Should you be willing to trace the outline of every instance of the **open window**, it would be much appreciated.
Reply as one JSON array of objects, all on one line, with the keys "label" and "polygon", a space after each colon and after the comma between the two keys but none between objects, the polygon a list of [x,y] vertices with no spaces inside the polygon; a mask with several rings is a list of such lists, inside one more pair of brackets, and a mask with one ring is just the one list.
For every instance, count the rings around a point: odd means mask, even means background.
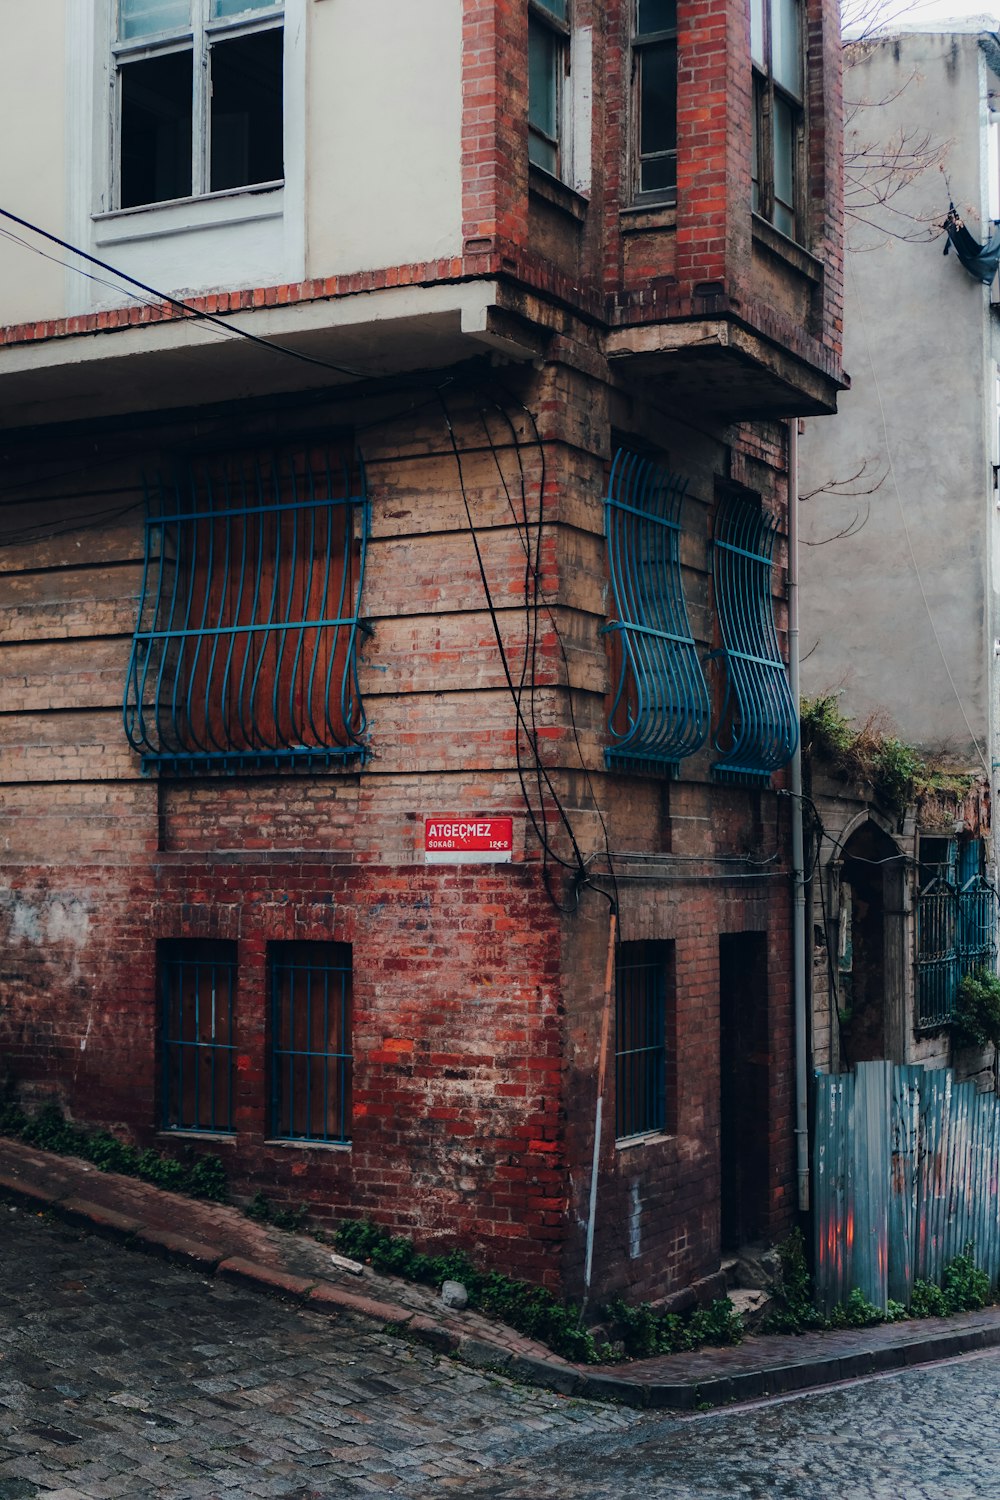
[{"label": "open window", "polygon": [[117,0],[113,55],[116,95],[115,180],[114,207],[130,208],[252,186],[280,185],[284,175],[283,114],[283,7],[279,0]]},{"label": "open window", "polygon": [[570,58],[570,0],[529,0],[528,31],[529,104],[528,111],[528,153],[530,162],[557,177],[565,178],[567,169],[568,126],[566,116],[568,97],[566,85]]},{"label": "open window", "polygon": [[802,168],[805,146],[805,54],[802,0],[751,0],[751,47],[753,79],[752,208],[792,240],[803,241]]}]

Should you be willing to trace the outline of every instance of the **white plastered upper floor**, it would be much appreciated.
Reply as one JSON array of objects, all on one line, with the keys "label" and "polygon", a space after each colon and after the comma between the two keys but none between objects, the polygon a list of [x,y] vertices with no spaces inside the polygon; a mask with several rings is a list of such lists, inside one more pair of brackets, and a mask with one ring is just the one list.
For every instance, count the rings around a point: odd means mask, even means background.
[{"label": "white plastered upper floor", "polygon": [[[114,81],[111,42],[114,0],[34,0],[9,6],[4,18],[7,77],[0,99],[1,138],[17,144],[0,160],[0,205],[164,292],[190,294],[293,282],[456,256],[462,249],[462,0],[421,0],[419,5],[389,0],[284,0],[284,186],[265,192],[246,190],[115,212],[111,200]],[[57,319],[124,304],[129,296],[103,282],[112,278],[19,229],[32,248],[0,239],[0,325]],[[72,270],[41,257],[38,250],[73,264]]]}]

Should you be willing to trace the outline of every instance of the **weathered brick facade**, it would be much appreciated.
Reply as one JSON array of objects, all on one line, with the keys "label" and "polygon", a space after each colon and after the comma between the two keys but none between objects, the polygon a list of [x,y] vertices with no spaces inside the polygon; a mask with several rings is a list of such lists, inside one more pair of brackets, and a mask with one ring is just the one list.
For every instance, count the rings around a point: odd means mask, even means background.
[{"label": "weathered brick facade", "polygon": [[[722,935],[759,935],[767,957],[753,1062],[764,1085],[755,1130],[756,1234],[778,1236],[793,1216],[788,807],[771,786],[716,785],[709,748],[682,762],[681,779],[606,771],[609,597],[603,502],[613,449],[632,443],[688,479],[680,551],[693,633],[702,657],[718,645],[711,555],[720,495],[738,483],[779,520],[788,501],[784,417],[830,404],[839,378],[836,15],[815,0],[809,53],[818,71],[809,125],[814,206],[809,251],[786,245],[750,217],[748,15],[741,0],[679,0],[678,208],[637,211],[626,202],[628,6],[579,3],[575,23],[594,29],[593,178],[588,196],[528,169],[525,153],[526,8],[509,0],[465,0],[464,258],[192,298],[209,312],[348,298],[383,288],[496,278],[498,318],[539,356],[498,369],[480,355],[440,371],[288,396],[220,389],[218,404],[190,410],[179,387],[158,413],[110,410],[97,418],[2,433],[0,844],[3,854],[0,1061],[26,1100],[56,1096],[77,1116],[152,1143],[162,1121],[157,943],[216,938],[236,944],[234,1134],[201,1143],[223,1155],[236,1191],[309,1206],[318,1218],[368,1214],[432,1247],[461,1243],[491,1263],[578,1295],[581,1289],[610,902],[617,899],[622,942],[673,944],[668,1002],[666,1128],[653,1137],[615,1145],[614,1057],[608,1071],[593,1287],[659,1297],[718,1267],[724,1182],[720,1156]],[[372,515],[358,668],[371,754],[364,764],[276,773],[144,775],[122,732],[121,701],[142,568],[142,475],[195,442],[239,452],[321,432],[352,442],[365,459]],[[353,1105],[349,1147],[269,1141],[268,944],[295,940],[351,944],[353,966]],[[448,813],[514,818],[514,861],[504,866],[424,864],[423,817]],[[175,317],[147,306],[0,330],[0,344],[116,337],[119,326]],[[779,632],[783,632],[783,557],[772,572]],[[542,859],[538,825],[568,869]],[[525,547],[537,546],[538,590],[526,570]],[[487,609],[475,539],[496,615]]]}]

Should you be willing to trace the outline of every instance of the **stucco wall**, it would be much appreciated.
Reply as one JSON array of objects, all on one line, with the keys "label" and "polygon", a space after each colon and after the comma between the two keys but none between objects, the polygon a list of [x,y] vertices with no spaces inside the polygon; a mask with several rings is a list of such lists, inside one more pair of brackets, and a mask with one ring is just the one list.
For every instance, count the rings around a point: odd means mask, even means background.
[{"label": "stucco wall", "polygon": [[[892,208],[865,208],[855,190],[855,218],[849,221],[845,306],[845,362],[853,383],[835,419],[809,422],[801,446],[801,494],[842,482],[842,494],[828,490],[802,504],[802,683],[807,694],[839,690],[843,709],[857,718],[886,711],[908,742],[974,760],[973,733],[987,756],[992,626],[987,544],[994,513],[990,442],[993,395],[988,294],[952,257],[942,260],[940,226],[949,196],[936,162],[899,186]],[[953,198],[978,233],[985,192],[986,66],[977,35],[917,34],[884,43],[853,61],[844,89],[851,99],[871,101],[853,115],[848,141],[848,158],[872,141],[941,151]]]},{"label": "stucco wall", "polygon": [[[388,0],[285,0],[284,187],[268,193],[238,192],[115,213],[111,187],[113,88],[108,5],[102,0],[42,0],[8,6],[5,56],[11,61],[0,96],[0,129],[4,141],[18,143],[0,162],[0,205],[157,288],[179,293],[296,283],[304,279],[426,261],[460,253],[462,222],[462,0],[427,0],[405,7]],[[118,288],[61,266],[0,240],[0,325],[80,315],[129,300]],[[67,254],[32,237],[33,244],[64,258]]]},{"label": "stucco wall", "polygon": [[[63,23],[65,0],[24,0],[4,7],[4,74],[0,97],[0,141],[4,142],[0,168],[0,206],[33,222],[43,221],[55,234],[64,234],[63,198],[65,117],[63,107],[66,60]],[[0,322],[17,322],[58,315],[62,312],[64,272],[59,265],[4,237],[0,239]],[[0,221],[0,229],[21,235],[22,231],[6,221]]]}]

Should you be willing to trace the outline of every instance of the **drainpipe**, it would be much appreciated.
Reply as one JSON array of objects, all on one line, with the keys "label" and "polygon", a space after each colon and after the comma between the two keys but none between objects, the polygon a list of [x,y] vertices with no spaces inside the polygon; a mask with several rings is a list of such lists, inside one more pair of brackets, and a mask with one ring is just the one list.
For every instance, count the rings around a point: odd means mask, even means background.
[{"label": "drainpipe", "polygon": [[[803,822],[801,738],[800,734],[790,768],[792,863],[793,871],[793,978],[796,1088],[796,1154],[799,1212],[808,1213],[810,1203],[806,973],[806,901]],[[798,565],[798,419],[792,418],[788,424],[788,596],[790,689],[797,714],[800,706],[800,663]]]}]

